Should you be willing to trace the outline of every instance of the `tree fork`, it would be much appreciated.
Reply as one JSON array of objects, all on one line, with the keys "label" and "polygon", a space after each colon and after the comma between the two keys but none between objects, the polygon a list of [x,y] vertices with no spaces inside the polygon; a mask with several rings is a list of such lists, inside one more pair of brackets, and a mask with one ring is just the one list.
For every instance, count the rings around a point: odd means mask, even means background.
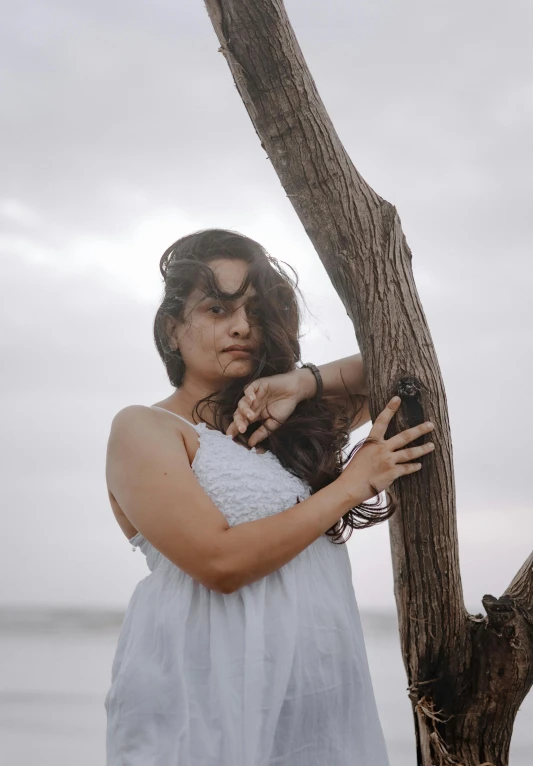
[{"label": "tree fork", "polygon": [[262,145],[353,323],[369,382],[371,416],[373,421],[396,392],[403,402],[389,429],[387,437],[430,418],[435,424],[435,451],[424,458],[422,471],[403,477],[395,489],[399,509],[389,522],[395,593],[403,657],[415,723],[417,760],[419,766],[507,766],[514,717],[533,682],[533,553],[501,598],[483,597],[487,615],[469,615],[464,604],[459,563],[452,447],[445,393],[439,364],[413,278],[412,257],[395,206],[380,197],[363,179],[348,156],[321,101],[281,0],[205,0],[206,7],[236,86]]}]

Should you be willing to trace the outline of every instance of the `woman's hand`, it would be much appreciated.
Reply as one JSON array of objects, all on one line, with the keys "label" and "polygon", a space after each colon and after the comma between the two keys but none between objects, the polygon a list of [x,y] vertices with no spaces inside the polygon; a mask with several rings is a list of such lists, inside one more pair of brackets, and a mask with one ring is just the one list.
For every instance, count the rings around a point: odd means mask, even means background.
[{"label": "woman's hand", "polygon": [[247,386],[234,414],[234,419],[225,433],[233,437],[239,433],[244,433],[252,422],[264,421],[260,427],[249,437],[248,443],[250,447],[254,446],[262,440],[268,437],[269,433],[279,427],[279,423],[270,416],[267,411],[281,422],[285,422],[292,413],[297,405],[305,396],[305,392],[298,374],[298,369],[291,372],[258,378]]},{"label": "woman's hand", "polygon": [[435,425],[429,421],[403,431],[386,440],[385,434],[392,419],[397,412],[401,402],[399,397],[392,398],[383,411],[378,415],[368,436],[337,478],[335,482],[348,487],[348,493],[360,498],[364,493],[364,502],[385,490],[399,477],[419,471],[423,464],[408,461],[421,458],[434,450],[434,444],[429,442],[416,446],[407,447],[407,445],[431,432]]}]

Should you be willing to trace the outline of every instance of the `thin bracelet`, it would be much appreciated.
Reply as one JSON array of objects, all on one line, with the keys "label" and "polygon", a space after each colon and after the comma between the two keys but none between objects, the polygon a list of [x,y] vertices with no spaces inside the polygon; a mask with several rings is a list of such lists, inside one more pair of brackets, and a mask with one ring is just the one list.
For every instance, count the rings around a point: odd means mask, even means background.
[{"label": "thin bracelet", "polygon": [[321,399],[323,392],[323,384],[322,377],[319,371],[317,366],[312,363],[303,363],[300,369],[307,367],[311,370],[316,380],[317,385],[317,389],[315,395],[309,399],[312,401],[315,401]]}]

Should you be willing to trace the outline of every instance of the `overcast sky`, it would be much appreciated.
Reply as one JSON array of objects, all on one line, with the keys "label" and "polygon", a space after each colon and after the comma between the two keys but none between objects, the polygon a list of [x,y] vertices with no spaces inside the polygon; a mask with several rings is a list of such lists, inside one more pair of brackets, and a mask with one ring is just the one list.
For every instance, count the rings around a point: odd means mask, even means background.
[{"label": "overcast sky", "polygon": [[[154,403],[172,392],[152,339],[152,320],[161,295],[159,257],[171,242],[197,228],[223,226],[254,237],[275,256],[295,267],[310,308],[302,341],[303,359],[320,364],[359,351],[352,325],[254,132],[202,2],[21,1],[5,11],[0,35],[1,79],[0,283],[2,428],[2,603],[125,606],[137,581],[148,573],[142,553],[133,554],[108,505],[104,473],[106,444],[112,416],[125,405]],[[413,270],[444,378],[452,430],[462,571],[467,607],[478,612],[484,593],[501,594],[533,547],[531,477],[533,409],[532,260],[533,10],[529,0],[504,3],[487,0],[388,3],[383,0],[287,0],[286,7],[322,99],[356,167],[376,192],[397,206],[413,256]],[[358,604],[365,609],[395,607],[387,523],[355,534],[348,543]],[[367,425],[353,434],[354,443],[369,432]]]}]

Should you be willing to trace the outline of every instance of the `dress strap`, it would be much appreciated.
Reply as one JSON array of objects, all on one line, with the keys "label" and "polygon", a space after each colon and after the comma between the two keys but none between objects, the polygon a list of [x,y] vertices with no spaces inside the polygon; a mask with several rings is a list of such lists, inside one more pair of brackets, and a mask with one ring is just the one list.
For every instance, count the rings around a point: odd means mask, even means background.
[{"label": "dress strap", "polygon": [[160,407],[156,405],[152,405],[149,407],[158,409],[179,418],[185,422],[190,425],[196,430],[197,430],[199,424],[195,424],[183,417],[164,408]]}]

